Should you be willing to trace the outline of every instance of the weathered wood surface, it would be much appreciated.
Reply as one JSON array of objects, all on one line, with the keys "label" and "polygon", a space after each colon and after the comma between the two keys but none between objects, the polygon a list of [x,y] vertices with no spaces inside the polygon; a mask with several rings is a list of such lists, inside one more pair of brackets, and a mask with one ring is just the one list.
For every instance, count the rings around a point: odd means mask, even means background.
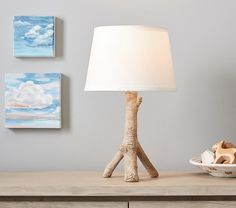
[{"label": "weathered wood surface", "polygon": [[113,177],[109,178],[103,178],[101,172],[0,172],[0,196],[236,196],[236,178],[217,178],[204,173],[196,172],[175,172],[172,171],[168,172],[160,172],[160,178],[147,178],[146,175],[140,174],[140,183],[127,183],[122,181],[123,175],[122,173],[115,173]]},{"label": "weathered wood surface", "polygon": [[0,202],[0,208],[128,208],[128,203],[126,202]]},{"label": "weathered wood surface", "polygon": [[198,201],[184,202],[180,201],[170,202],[145,202],[139,201],[141,202],[130,202],[129,204],[129,208],[235,208],[236,206],[236,202],[222,201]]}]

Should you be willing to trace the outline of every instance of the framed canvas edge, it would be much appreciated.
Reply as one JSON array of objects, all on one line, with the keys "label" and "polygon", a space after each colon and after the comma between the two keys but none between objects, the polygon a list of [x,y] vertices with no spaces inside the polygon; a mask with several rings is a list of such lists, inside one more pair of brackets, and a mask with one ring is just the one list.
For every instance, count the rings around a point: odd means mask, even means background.
[{"label": "framed canvas edge", "polygon": [[60,119],[59,122],[60,120],[59,127],[56,128],[61,129],[62,127],[62,73],[58,73],[59,75],[59,86],[60,84],[59,90],[59,94],[60,98],[59,96],[60,106],[60,112],[59,119]]}]

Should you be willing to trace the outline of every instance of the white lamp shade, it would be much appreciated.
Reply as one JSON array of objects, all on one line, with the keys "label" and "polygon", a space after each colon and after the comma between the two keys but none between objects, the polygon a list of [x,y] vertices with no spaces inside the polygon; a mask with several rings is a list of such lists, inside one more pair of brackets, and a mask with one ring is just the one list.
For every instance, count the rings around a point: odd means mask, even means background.
[{"label": "white lamp shade", "polygon": [[85,90],[90,91],[135,91],[158,90],[171,90],[175,89],[175,82],[173,70],[170,46],[168,32],[166,29],[156,27],[136,26],[104,26],[95,28],[89,64],[86,83]]}]

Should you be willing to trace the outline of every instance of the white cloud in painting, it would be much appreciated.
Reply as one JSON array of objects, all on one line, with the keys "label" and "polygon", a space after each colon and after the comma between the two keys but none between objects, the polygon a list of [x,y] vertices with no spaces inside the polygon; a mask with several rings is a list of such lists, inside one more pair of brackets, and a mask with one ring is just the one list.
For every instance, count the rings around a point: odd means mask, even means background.
[{"label": "white cloud in painting", "polygon": [[46,27],[46,29],[52,29],[54,25],[52,24],[48,24]]},{"label": "white cloud in painting", "polygon": [[50,114],[55,115],[59,115],[61,110],[61,108],[59,106]]},{"label": "white cloud in painting", "polygon": [[32,27],[29,31],[25,33],[25,37],[28,38],[37,38],[35,37],[39,36],[39,31],[43,28],[39,25],[36,25]]},{"label": "white cloud in painting", "polygon": [[14,22],[14,24],[16,27],[23,26],[31,25],[32,24],[26,21],[25,21],[18,20]]},{"label": "white cloud in painting", "polygon": [[52,104],[53,98],[51,95],[46,94],[41,86],[31,81],[27,81],[27,82],[21,84],[18,89],[12,89],[7,91],[6,94],[6,107],[9,108],[28,108],[41,109],[49,106]]},{"label": "white cloud in painting", "polygon": [[[41,87],[45,90],[54,90],[59,89],[60,85],[60,83],[58,82],[52,82],[50,83],[42,84]],[[41,82],[43,79],[40,79]]]},{"label": "white cloud in painting", "polygon": [[49,30],[44,33],[45,34],[39,35],[37,36],[34,41],[37,45],[48,45],[52,42],[53,30]]},{"label": "white cloud in painting", "polygon": [[36,25],[32,27],[29,31],[25,33],[24,38],[26,39],[30,39],[31,46],[49,46],[53,44],[53,37],[54,33],[53,28],[53,24],[49,24],[45,27],[41,27],[40,25]]}]

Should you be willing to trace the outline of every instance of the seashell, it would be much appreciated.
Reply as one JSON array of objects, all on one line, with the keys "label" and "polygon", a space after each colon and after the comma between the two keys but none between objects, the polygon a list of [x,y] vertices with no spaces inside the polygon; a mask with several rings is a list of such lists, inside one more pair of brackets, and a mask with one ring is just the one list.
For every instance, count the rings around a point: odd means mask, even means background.
[{"label": "seashell", "polygon": [[214,157],[214,153],[212,151],[208,150],[204,151],[201,155],[201,157],[202,163],[207,164],[212,164],[213,163],[215,158]]}]

